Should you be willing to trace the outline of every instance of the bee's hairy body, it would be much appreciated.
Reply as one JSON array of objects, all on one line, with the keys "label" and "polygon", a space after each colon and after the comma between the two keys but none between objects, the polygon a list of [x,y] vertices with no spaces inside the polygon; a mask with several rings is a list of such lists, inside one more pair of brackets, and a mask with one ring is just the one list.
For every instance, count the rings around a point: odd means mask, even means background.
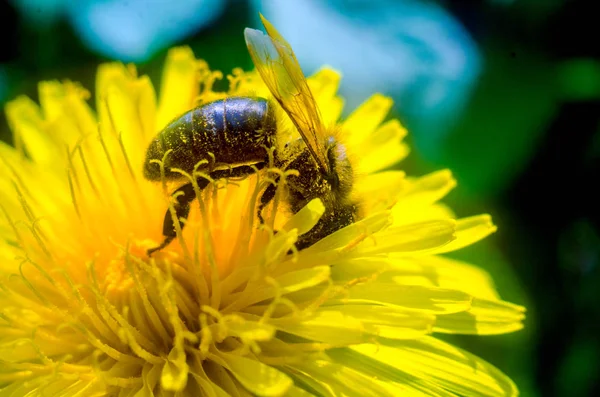
[{"label": "bee's hairy body", "polygon": [[[171,169],[179,169],[191,175],[199,162],[206,162],[196,170],[209,174],[212,179],[248,176],[270,165],[268,148],[277,147],[277,132],[274,105],[265,99],[256,97],[230,97],[200,106],[178,117],[163,129],[152,142],[147,150],[144,172],[145,178],[155,181],[161,181],[161,167],[155,160],[162,161],[164,157],[164,177],[168,180],[182,179],[182,174]],[[286,182],[287,189],[286,196],[290,211],[295,214],[313,199],[320,198],[325,206],[325,212],[313,229],[300,237],[296,245],[298,249],[306,248],[333,232],[354,222],[357,216],[357,205],[350,200],[353,178],[352,169],[343,145],[331,137],[327,141],[327,156],[330,172],[325,174],[319,169],[310,152],[302,139],[287,143],[283,149],[273,151],[273,166],[285,170],[298,170],[298,175],[289,176]],[[174,206],[177,217],[187,219],[191,203],[196,197],[192,183],[185,183],[172,194],[177,197]],[[163,224],[164,242],[147,252],[150,254],[165,247],[176,237],[175,223],[168,209]],[[262,224],[262,211],[276,195],[276,185],[269,185],[261,195],[257,216]],[[209,180],[199,177],[196,182],[201,190],[208,186]]]},{"label": "bee's hairy body", "polygon": [[306,248],[326,236],[356,221],[358,209],[357,204],[351,200],[351,193],[353,182],[353,171],[342,144],[330,137],[327,142],[328,159],[331,171],[328,175],[323,175],[316,165],[309,151],[301,139],[293,143],[301,147],[299,153],[287,164],[286,169],[293,169],[299,172],[299,176],[289,178],[288,201],[292,213],[296,213],[312,200],[319,197],[325,206],[325,211],[318,223],[308,232],[300,237],[296,245],[300,249]]},{"label": "bee's hairy body", "polygon": [[199,167],[200,172],[204,169],[232,168],[264,162],[265,156],[265,147],[271,147],[274,143],[276,131],[276,123],[272,106],[266,99],[247,97],[232,97],[211,102],[185,113],[168,124],[152,142],[147,151],[144,173],[148,180],[161,181],[160,165],[152,160],[162,160],[167,151],[171,150],[165,161],[165,178],[171,180],[182,178],[181,174],[170,169],[177,168],[191,175],[196,165],[203,160],[207,163],[205,167]]}]

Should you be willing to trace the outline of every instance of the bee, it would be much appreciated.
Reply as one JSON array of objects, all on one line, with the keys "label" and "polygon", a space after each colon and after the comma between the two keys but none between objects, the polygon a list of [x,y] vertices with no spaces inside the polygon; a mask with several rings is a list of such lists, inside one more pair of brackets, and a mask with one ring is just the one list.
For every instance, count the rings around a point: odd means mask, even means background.
[{"label": "bee", "polygon": [[[256,69],[275,100],[288,115],[301,137],[285,143],[282,150],[273,150],[272,159],[275,167],[285,170],[296,170],[298,175],[288,177],[286,201],[292,213],[296,213],[312,200],[318,197],[323,202],[325,210],[321,218],[311,230],[300,236],[295,247],[299,249],[307,248],[324,237],[356,221],[358,217],[358,203],[351,199],[354,174],[344,145],[335,138],[334,130],[324,125],[318,107],[299,64],[289,44],[261,14],[261,18],[267,34],[247,27],[244,32],[246,44]],[[188,112],[173,121],[160,132],[147,149],[144,171],[145,178],[154,181],[162,180],[161,169],[155,160],[162,160],[167,151],[172,150],[164,165],[164,176],[168,181],[181,177],[172,167],[192,173],[196,164],[203,160],[214,163],[210,168],[198,168],[214,179],[249,176],[269,165],[269,148],[275,147],[278,139],[275,104],[268,99],[256,97],[231,97],[203,105]],[[191,203],[196,197],[192,183],[186,183],[173,192],[176,219],[187,219]],[[175,226],[171,211],[167,210],[163,224],[163,242],[157,247],[148,250],[148,255],[167,246],[176,236]],[[260,223],[264,223],[262,211],[275,197],[277,186],[271,183],[260,195],[257,214]],[[210,182],[201,176],[196,182],[202,191]]]}]

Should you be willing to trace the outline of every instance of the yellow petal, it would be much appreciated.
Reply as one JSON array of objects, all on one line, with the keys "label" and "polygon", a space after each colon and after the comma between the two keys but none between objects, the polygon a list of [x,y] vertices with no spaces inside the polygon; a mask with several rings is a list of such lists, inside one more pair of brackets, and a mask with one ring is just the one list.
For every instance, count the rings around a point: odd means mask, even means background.
[{"label": "yellow petal", "polygon": [[460,219],[456,221],[456,239],[450,243],[433,251],[432,253],[439,254],[454,251],[474,243],[486,237],[497,230],[497,228],[492,222],[491,216],[486,214],[475,216]]},{"label": "yellow petal", "polygon": [[169,122],[174,118],[192,108],[199,91],[197,66],[197,62],[192,51],[189,47],[179,47],[169,50],[163,70],[159,100],[156,128],[160,130]]},{"label": "yellow petal", "polygon": [[141,389],[137,391],[134,397],[154,397],[154,389],[158,384],[160,380],[160,373],[161,375],[160,367],[146,364],[142,371],[142,377],[143,385]]},{"label": "yellow petal", "polygon": [[231,321],[227,323],[227,327],[230,334],[243,340],[262,341],[270,340],[273,336],[275,332],[275,328],[270,325],[252,321]]},{"label": "yellow petal", "polygon": [[286,396],[295,397],[310,397],[314,396],[313,394],[308,392],[305,390],[294,385],[287,391]]},{"label": "yellow petal", "polygon": [[406,212],[413,211],[415,207],[420,208],[425,208],[442,198],[451,190],[456,186],[456,181],[449,170],[442,170],[417,178],[407,178],[402,193],[393,209],[394,217],[400,217]]},{"label": "yellow petal", "polygon": [[344,136],[344,140],[349,147],[354,148],[360,148],[365,141],[368,141],[375,130],[381,123],[387,115],[393,103],[391,98],[379,94],[375,94],[358,107],[347,119],[342,126]]},{"label": "yellow petal", "polygon": [[432,250],[438,250],[447,245],[455,239],[455,221],[451,220],[436,220],[401,226],[393,226],[378,233],[374,234],[372,238],[366,240],[359,245],[354,254],[367,256],[385,253],[389,254],[396,253],[413,254],[419,252],[423,253]]},{"label": "yellow petal", "polygon": [[391,346],[385,346],[363,345],[352,347],[352,349],[416,377],[439,385],[449,391],[466,396],[516,396],[518,392],[513,382],[496,368],[483,360],[451,345],[427,336],[418,340],[412,341],[397,341]]},{"label": "yellow petal", "polygon": [[323,342],[336,346],[365,342],[367,339],[367,332],[365,332],[363,325],[359,320],[353,317],[345,315],[337,310],[329,310],[323,309],[306,318],[299,319],[294,315],[272,319],[270,323],[282,331],[314,341]]},{"label": "yellow petal", "polygon": [[289,231],[280,230],[268,243],[264,251],[264,260],[267,266],[281,261],[293,247],[298,238],[298,232],[296,228]]},{"label": "yellow petal", "polygon": [[435,323],[435,316],[425,313],[419,313],[412,311],[405,311],[396,306],[380,306],[361,304],[345,304],[336,306],[327,306],[331,309],[337,309],[346,316],[350,316],[360,321],[365,328],[365,331],[376,336],[392,339],[414,339],[431,332],[433,324]]},{"label": "yellow petal", "polygon": [[304,374],[320,385],[332,391],[332,395],[337,396],[360,397],[394,397],[387,389],[381,386],[377,382],[373,382],[373,378],[353,369],[345,363],[340,364],[324,360],[312,361],[306,361],[294,366]]},{"label": "yellow petal", "polygon": [[[232,396],[246,396],[249,394],[243,388],[241,384],[236,381],[233,374],[226,370],[227,363],[221,358],[219,356],[211,355],[209,360],[205,360],[203,364],[203,369],[205,369],[207,375],[212,382],[225,392],[227,397]],[[217,387],[214,387],[215,392],[219,395]]]},{"label": "yellow petal", "polygon": [[320,199],[313,199],[297,213],[293,216],[283,225],[282,230],[289,231],[293,229],[297,229],[298,236],[304,234],[313,228],[319,220],[325,211],[325,207]]},{"label": "yellow petal", "polygon": [[[334,391],[333,385],[330,386],[328,382],[322,381],[316,377],[296,367],[291,367],[293,368],[289,368],[289,373],[293,378],[296,384],[302,385],[300,386],[311,391],[311,396],[334,397],[341,395],[341,394]],[[312,365],[308,370],[313,369]],[[315,374],[318,375],[318,372]]]},{"label": "yellow petal", "polygon": [[[223,389],[207,378],[206,378],[192,372],[193,379],[194,378],[198,384],[202,389],[203,394],[199,395],[205,395],[208,397],[231,397],[232,395],[223,390]],[[150,397],[155,397],[154,393],[147,396]],[[133,397],[138,397],[137,395]],[[146,397],[145,395],[142,397]]]},{"label": "yellow petal", "polygon": [[89,97],[89,92],[75,83],[68,82],[64,83],[60,83],[55,81],[39,83],[39,98],[44,117],[48,123],[53,137],[60,142],[71,147],[75,144],[77,140],[97,134],[98,128],[94,113],[86,102]]},{"label": "yellow petal", "polygon": [[[83,380],[75,381],[69,378],[63,379],[58,378],[52,383],[41,388],[46,395],[57,397],[87,397],[89,396],[98,397],[106,394],[106,388],[98,381]],[[12,393],[9,388],[2,388],[2,394],[8,396],[32,396],[39,395],[39,390],[36,390],[35,384],[23,386],[24,388],[33,389],[29,394],[23,390]]]},{"label": "yellow petal", "polygon": [[491,278],[488,273],[481,269],[464,262],[444,257],[431,255],[412,258],[391,254],[388,259],[390,264],[389,269],[384,276],[394,280],[400,284],[433,286],[463,291],[475,297],[495,300],[499,299]]},{"label": "yellow petal", "polygon": [[346,283],[353,280],[362,279],[368,279],[383,272],[389,268],[392,265],[387,256],[379,256],[375,257],[361,257],[332,262],[331,271],[331,279],[339,283]]},{"label": "yellow petal", "polygon": [[5,109],[8,123],[15,136],[15,144],[18,148],[21,144],[33,161],[42,165],[58,168],[63,165],[57,160],[56,155],[61,153],[65,153],[65,147],[59,147],[55,141],[50,137],[46,130],[46,125],[43,119],[40,108],[30,99],[24,96],[21,96],[16,99],[7,103]]},{"label": "yellow petal", "polygon": [[333,125],[340,117],[344,103],[342,99],[336,95],[337,93],[341,78],[340,73],[330,68],[323,68],[307,79],[311,91],[314,97],[321,115],[322,121],[326,126]]},{"label": "yellow petal", "polygon": [[347,300],[341,300],[346,302],[365,303],[398,306],[407,309],[422,311],[426,313],[454,313],[468,310],[471,304],[472,297],[464,292],[431,287],[398,285],[392,282],[381,282],[377,280],[373,282],[356,285],[349,290]]},{"label": "yellow petal", "polygon": [[277,286],[265,286],[261,284],[255,287],[248,288],[247,291],[239,294],[234,294],[231,296],[244,296],[243,300],[245,305],[249,305],[279,296],[302,290],[320,284],[329,279],[330,271],[329,266],[314,266],[316,267],[291,272],[278,276],[275,280]]},{"label": "yellow petal", "polygon": [[416,206],[399,208],[402,206],[396,206],[392,209],[393,219],[394,226],[399,226],[408,224],[445,219],[456,219],[456,214],[446,205],[440,202],[431,205],[420,207]]},{"label": "yellow petal", "polygon": [[417,377],[402,370],[402,364],[396,365],[386,362],[386,358],[391,355],[387,351],[379,352],[378,350],[372,351],[374,347],[379,347],[379,345],[358,345],[353,348],[340,348],[328,350],[328,356],[338,362],[355,369],[360,372],[373,378],[380,379],[386,383],[381,382],[381,386],[391,391],[393,396],[446,397],[456,397],[456,395],[443,389],[436,384],[425,379]]},{"label": "yellow petal", "polygon": [[226,363],[227,367],[240,383],[250,392],[258,396],[272,397],[284,395],[288,389],[292,386],[293,382],[287,375],[271,366],[266,365],[257,360],[255,360],[229,353],[220,352],[219,356]]},{"label": "yellow petal", "polygon": [[376,232],[388,226],[390,221],[388,212],[380,212],[352,224],[325,237],[310,247],[304,250],[305,255],[301,260],[307,260],[310,258],[308,254],[312,254],[319,255],[327,251],[342,249],[351,245],[362,241]]},{"label": "yellow petal", "polygon": [[189,367],[186,361],[186,354],[182,349],[176,346],[171,349],[161,375],[161,385],[165,390],[180,391],[184,389],[187,382],[189,371]]},{"label": "yellow petal", "polygon": [[389,209],[395,204],[404,187],[405,173],[401,171],[385,171],[367,175],[358,179],[354,186],[354,190],[360,197],[362,209],[368,214]]},{"label": "yellow petal", "polygon": [[146,146],[154,134],[155,106],[154,91],[148,77],[137,78],[135,71],[118,63],[103,64],[98,68],[97,83],[97,103],[100,131],[106,140],[112,135],[113,139],[117,140],[125,153],[129,166],[133,172],[141,172]]},{"label": "yellow petal", "polygon": [[513,332],[523,328],[524,313],[525,309],[520,306],[497,300],[493,301],[489,300],[474,299],[470,310],[466,312],[438,316],[434,329],[437,332],[460,334],[492,335]]},{"label": "yellow petal", "polygon": [[401,141],[406,134],[406,129],[400,124],[398,120],[393,119],[381,125],[368,139],[355,146],[349,146],[355,168],[358,173],[372,173],[393,165],[397,163],[407,156],[409,152],[408,146]]}]

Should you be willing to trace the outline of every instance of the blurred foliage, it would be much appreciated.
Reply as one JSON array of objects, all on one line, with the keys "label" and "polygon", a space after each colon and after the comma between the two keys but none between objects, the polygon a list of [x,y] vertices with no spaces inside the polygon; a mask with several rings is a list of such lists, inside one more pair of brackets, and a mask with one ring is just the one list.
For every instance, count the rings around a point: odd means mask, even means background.
[{"label": "blurred foliage", "polygon": [[440,163],[445,164],[455,172],[463,187],[463,194],[495,196],[516,176],[520,173],[537,148],[545,130],[558,108],[556,89],[554,84],[555,71],[547,67],[547,60],[540,54],[505,44],[493,43],[485,47],[486,65],[478,86],[465,113],[441,147],[442,154]]},{"label": "blurred foliage", "polygon": [[[438,134],[427,123],[406,114],[406,103],[397,103],[392,113],[408,125],[415,148],[407,162],[400,165],[414,175],[445,167],[452,168],[460,185],[447,199],[460,216],[490,211],[500,229],[495,235],[456,254],[459,258],[477,263],[492,274],[504,299],[529,307],[526,328],[518,333],[484,338],[453,336],[447,338],[484,357],[514,378],[524,396],[600,396],[600,385],[596,378],[600,370],[600,221],[596,207],[600,201],[596,187],[600,174],[600,50],[595,2],[571,0],[485,0],[468,2],[447,0],[435,2],[462,24],[478,48],[482,59],[481,72],[465,108],[447,118],[448,133]],[[79,81],[92,91],[96,66],[107,59],[87,49],[67,19],[59,16],[44,23],[31,23],[32,17],[21,14],[41,12],[35,0],[20,3],[28,6],[15,8],[16,0],[0,2],[0,23],[7,30],[0,44],[0,104],[23,93],[36,99],[36,82],[45,79],[69,79]],[[260,1],[228,0],[223,13],[180,42],[191,46],[198,57],[206,59],[212,68],[227,72],[238,65],[248,70],[251,66],[242,37],[243,27],[254,26]],[[165,50],[160,50],[152,59],[139,65],[140,71],[158,83]],[[0,139],[10,141],[3,113],[0,117]],[[336,1],[327,3],[330,9],[347,10]],[[394,2],[381,0],[376,3],[383,9]],[[368,8],[369,2],[354,1]],[[301,19],[295,29],[303,30]],[[356,63],[361,61],[360,54],[355,54]]]},{"label": "blurred foliage", "polygon": [[596,60],[583,58],[570,60],[565,62],[558,67],[558,76],[561,92],[564,99],[571,100],[591,100],[600,98],[600,63]]}]

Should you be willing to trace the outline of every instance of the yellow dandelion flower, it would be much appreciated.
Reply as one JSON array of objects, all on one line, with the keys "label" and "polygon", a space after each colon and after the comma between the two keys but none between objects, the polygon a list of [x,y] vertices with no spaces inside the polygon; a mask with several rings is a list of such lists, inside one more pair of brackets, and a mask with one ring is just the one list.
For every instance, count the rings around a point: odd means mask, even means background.
[{"label": "yellow dandelion flower", "polygon": [[[361,219],[300,251],[294,249],[295,242],[318,222],[325,206],[315,199],[294,215],[287,208],[283,182],[267,209],[267,225],[260,227],[256,215],[257,199],[274,174],[285,175],[289,170],[264,170],[242,179],[213,180],[202,193],[176,240],[150,257],[145,252],[162,241],[161,227],[175,184],[150,182],[143,177],[144,152],[150,141],[170,120],[202,103],[231,96],[270,95],[258,74],[233,70],[227,92],[214,92],[211,85],[223,75],[211,70],[187,48],[175,48],[167,55],[158,102],[151,82],[132,67],[116,63],[102,65],[97,73],[95,113],[88,104],[89,92],[73,82],[44,82],[39,85],[39,105],[22,96],[6,105],[7,118],[14,135],[15,146],[0,145],[0,396],[279,396],[518,395],[514,383],[490,364],[433,336],[436,332],[487,335],[520,330],[525,308],[500,300],[488,275],[472,265],[441,256],[484,238],[496,230],[488,214],[459,219],[439,201],[456,183],[448,170],[412,178],[399,171],[379,171],[405,158],[409,150],[400,140],[407,133],[397,120],[384,121],[393,101],[376,94],[341,122],[342,100],[336,93],[340,75],[327,68],[307,79],[325,123],[335,125],[351,157],[357,178],[351,195],[361,202]],[[278,109],[278,128],[283,136],[297,133],[284,112]]]}]

